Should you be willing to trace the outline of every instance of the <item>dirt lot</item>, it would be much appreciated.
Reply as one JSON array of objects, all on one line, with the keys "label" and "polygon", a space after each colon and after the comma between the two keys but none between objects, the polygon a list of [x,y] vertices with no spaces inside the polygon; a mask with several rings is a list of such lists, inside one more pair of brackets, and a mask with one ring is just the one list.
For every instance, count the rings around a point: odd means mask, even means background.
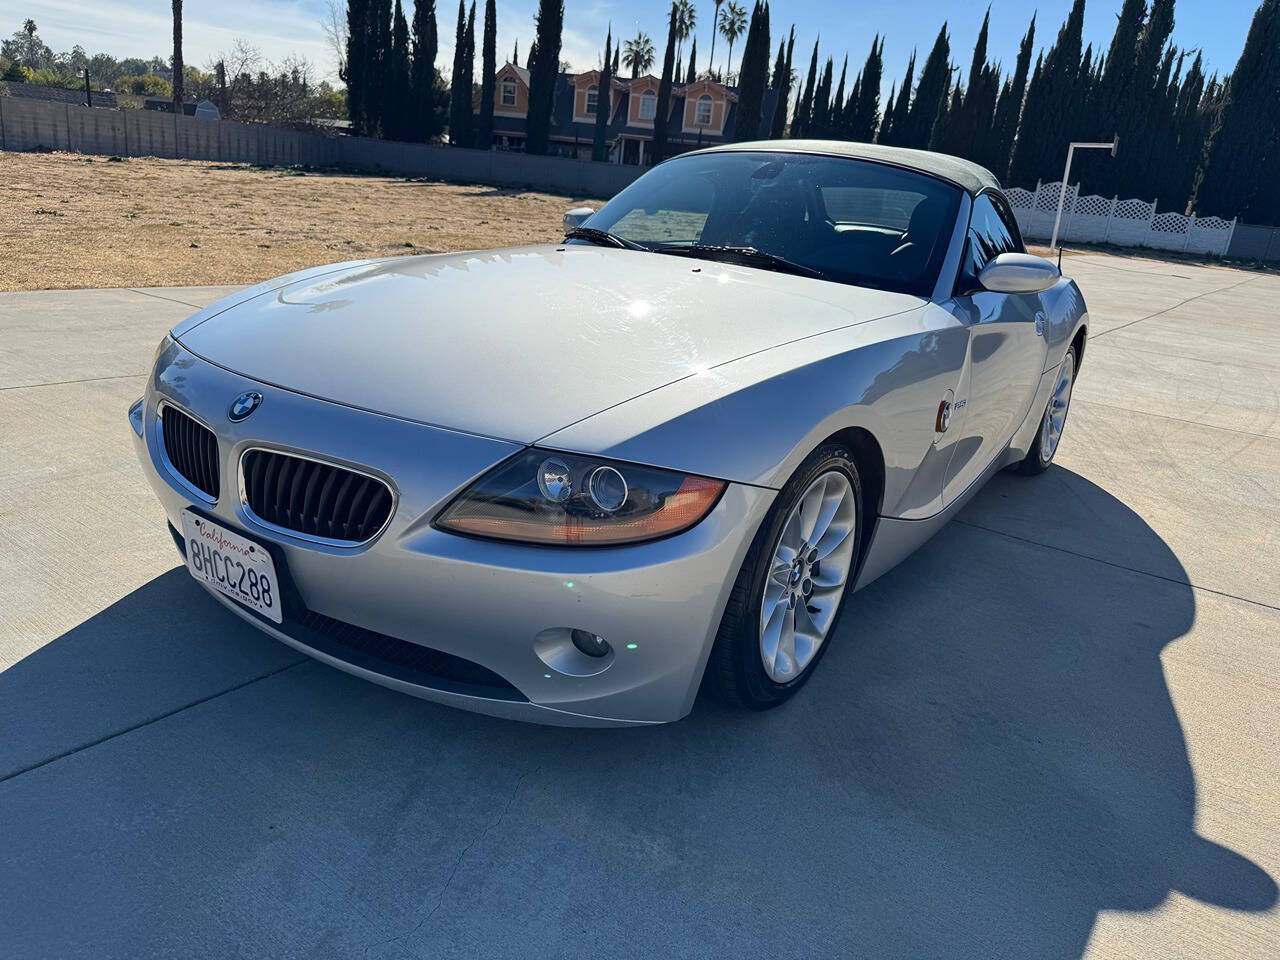
[{"label": "dirt lot", "polygon": [[0,290],[250,283],[319,263],[398,254],[494,247],[559,239],[562,212],[583,199],[527,191],[406,179],[150,158],[118,160],[64,153],[37,154],[0,152]]}]

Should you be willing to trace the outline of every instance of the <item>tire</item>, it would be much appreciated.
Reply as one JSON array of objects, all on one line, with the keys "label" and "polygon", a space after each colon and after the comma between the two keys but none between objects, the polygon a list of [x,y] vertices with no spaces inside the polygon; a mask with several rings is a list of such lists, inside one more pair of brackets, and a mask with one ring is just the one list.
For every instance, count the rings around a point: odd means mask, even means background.
[{"label": "tire", "polygon": [[[1076,347],[1072,345],[1068,350],[1059,369],[1053,390],[1040,419],[1040,424],[1031,447],[1016,469],[1023,475],[1038,475],[1048,469],[1056,454],[1069,412],[1077,365]],[[1051,437],[1053,429],[1050,424],[1050,416],[1056,412],[1061,416],[1056,428],[1056,435]]]},{"label": "tire", "polygon": [[[779,494],[750,547],[733,586],[707,666],[704,684],[717,698],[730,705],[753,710],[765,710],[782,704],[806,683],[831,643],[857,563],[863,521],[861,479],[851,451],[842,444],[824,444],[805,460]],[[786,534],[790,545],[814,512],[798,506],[806,496],[820,504],[811,537],[825,510],[839,496],[839,502],[814,546],[802,538],[805,554],[793,561],[787,576],[778,576],[782,563],[776,564]],[[766,648],[774,633],[774,620],[763,623],[767,589],[771,610],[793,619],[791,658],[787,658],[784,638]],[[826,625],[816,646],[808,634],[815,631],[820,621]],[[777,649],[771,666],[766,668],[766,649]],[[842,563],[844,572],[838,589],[825,583],[839,577]],[[849,523],[844,497],[851,497],[852,519]],[[809,561],[820,549],[828,552],[813,565]],[[797,514],[800,527],[790,526]],[[781,588],[782,600],[774,600]],[[806,584],[813,593],[803,593]]]}]

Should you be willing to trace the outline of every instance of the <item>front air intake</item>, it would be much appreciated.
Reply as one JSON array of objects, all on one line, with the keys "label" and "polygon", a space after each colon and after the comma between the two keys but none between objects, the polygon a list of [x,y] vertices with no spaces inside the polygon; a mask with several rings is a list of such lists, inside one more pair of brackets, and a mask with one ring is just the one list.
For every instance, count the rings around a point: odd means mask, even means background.
[{"label": "front air intake", "polygon": [[161,406],[162,433],[165,455],[171,468],[190,485],[213,501],[218,500],[220,485],[217,440],[213,432],[192,418],[173,407],[166,404]]},{"label": "front air intake", "polygon": [[320,540],[347,545],[358,545],[372,539],[384,528],[390,517],[393,504],[392,492],[385,482],[372,476],[320,461],[269,450],[255,448],[246,452],[241,461],[241,485],[244,504],[254,518],[265,525]]}]

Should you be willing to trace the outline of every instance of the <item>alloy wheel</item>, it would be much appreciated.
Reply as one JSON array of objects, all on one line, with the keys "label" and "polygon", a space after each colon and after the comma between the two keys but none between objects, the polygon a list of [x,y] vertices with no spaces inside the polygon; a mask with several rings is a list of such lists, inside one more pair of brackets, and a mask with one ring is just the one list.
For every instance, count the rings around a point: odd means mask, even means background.
[{"label": "alloy wheel", "polygon": [[1057,380],[1043,419],[1040,435],[1040,458],[1043,463],[1048,463],[1053,457],[1059,444],[1067,416],[1073,388],[1075,367],[1074,353],[1069,350],[1059,370]]},{"label": "alloy wheel", "polygon": [[796,679],[812,661],[830,630],[853,564],[858,504],[848,476],[842,470],[830,470],[817,477],[794,504],[775,545],[760,609],[760,653],[765,672],[775,683],[786,683]]}]

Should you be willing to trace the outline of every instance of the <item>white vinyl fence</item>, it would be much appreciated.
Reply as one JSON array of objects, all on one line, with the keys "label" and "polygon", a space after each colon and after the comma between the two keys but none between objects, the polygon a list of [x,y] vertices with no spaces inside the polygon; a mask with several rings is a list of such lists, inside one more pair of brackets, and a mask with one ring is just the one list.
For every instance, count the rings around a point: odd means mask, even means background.
[{"label": "white vinyl fence", "polygon": [[[1098,243],[1215,255],[1226,254],[1237,221],[1211,217],[1186,216],[1176,213],[1157,213],[1157,201],[1111,198],[1094,195],[1080,196],[1078,183],[1067,188],[1059,235],[1060,241]],[[1006,193],[1024,237],[1037,239],[1051,238],[1062,182],[1037,184],[1035,191],[1018,188],[1007,189]]]}]

